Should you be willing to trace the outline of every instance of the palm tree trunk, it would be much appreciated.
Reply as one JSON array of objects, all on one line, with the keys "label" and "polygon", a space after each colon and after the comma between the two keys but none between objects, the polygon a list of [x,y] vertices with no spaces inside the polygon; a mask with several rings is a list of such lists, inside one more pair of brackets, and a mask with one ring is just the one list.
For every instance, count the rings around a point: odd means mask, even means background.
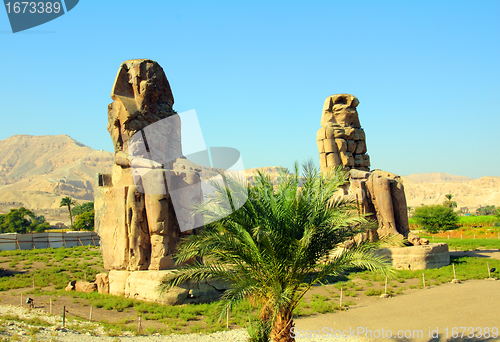
[{"label": "palm tree trunk", "polygon": [[274,326],[271,334],[273,342],[293,342],[296,340],[291,335],[291,329],[294,325],[292,314],[290,310],[286,309],[280,312],[279,312],[274,322]]},{"label": "palm tree trunk", "polygon": [[72,228],[73,224],[72,219],[71,209],[71,205],[69,204],[68,204],[68,209],[70,218],[71,226]]}]

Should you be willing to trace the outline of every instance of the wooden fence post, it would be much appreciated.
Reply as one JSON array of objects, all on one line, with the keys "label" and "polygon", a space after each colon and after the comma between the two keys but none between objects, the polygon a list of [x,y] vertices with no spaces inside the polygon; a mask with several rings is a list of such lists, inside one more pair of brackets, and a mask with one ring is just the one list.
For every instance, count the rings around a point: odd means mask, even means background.
[{"label": "wooden fence post", "polygon": [[340,306],[342,309],[343,302],[342,304],[343,298],[343,287],[341,287],[340,298]]}]

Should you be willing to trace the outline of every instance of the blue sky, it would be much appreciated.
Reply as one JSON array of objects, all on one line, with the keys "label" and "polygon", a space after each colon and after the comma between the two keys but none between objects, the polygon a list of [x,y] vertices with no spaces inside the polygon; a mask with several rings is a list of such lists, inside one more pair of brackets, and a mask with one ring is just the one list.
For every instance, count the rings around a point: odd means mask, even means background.
[{"label": "blue sky", "polygon": [[241,151],[245,168],[268,166],[292,166],[294,161],[319,160],[315,137],[320,126],[321,110],[325,97],[338,93],[349,93],[359,97],[358,113],[367,137],[367,144],[372,166],[403,175],[425,172],[444,172],[471,177],[500,176],[499,139],[500,115],[500,1],[494,1],[257,1],[248,2],[224,1],[108,0],[104,1],[82,0],[71,12],[48,23],[23,32],[12,34],[5,9],[0,9],[0,63],[2,67],[0,140],[16,134],[47,135],[66,134],[92,148],[112,151],[112,143],[106,128],[111,88],[121,62],[133,58],[149,58],[157,61],[164,69],[173,91],[176,111],[196,110],[207,146],[229,146]]}]

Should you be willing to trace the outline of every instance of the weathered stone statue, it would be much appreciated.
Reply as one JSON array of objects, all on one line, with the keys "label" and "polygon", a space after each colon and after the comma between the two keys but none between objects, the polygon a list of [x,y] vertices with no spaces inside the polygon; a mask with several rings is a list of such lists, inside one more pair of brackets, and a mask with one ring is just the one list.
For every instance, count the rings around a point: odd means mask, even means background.
[{"label": "weathered stone statue", "polygon": [[320,155],[320,166],[322,171],[327,171],[337,166],[343,165],[347,171],[353,168],[360,170],[369,171],[370,162],[369,157],[366,153],[367,149],[365,139],[365,134],[360,124],[356,108],[359,103],[358,99],[351,95],[345,94],[329,96],[325,101],[321,119],[321,127],[317,133],[317,142]]},{"label": "weathered stone statue", "polygon": [[[370,161],[368,156],[364,131],[361,127],[356,107],[360,104],[358,99],[352,95],[346,94],[331,95],[325,100],[321,120],[321,127],[317,133],[317,141],[320,158],[320,167],[323,172],[328,172],[341,165],[350,175],[350,181],[345,190],[345,195],[350,194],[357,200],[359,211],[369,214],[378,221],[379,227],[376,235],[381,236],[389,234],[400,235],[408,239],[412,244],[417,245],[426,242],[410,234],[408,222],[406,199],[401,178],[394,174],[379,170],[369,171]],[[372,234],[372,238],[376,237]]]},{"label": "weathered stone statue", "polygon": [[113,141],[115,152],[115,163],[111,174],[98,174],[98,185],[95,193],[96,229],[101,238],[101,246],[105,268],[111,270],[162,270],[174,268],[172,257],[180,237],[193,231],[181,232],[180,226],[200,227],[203,219],[198,215],[188,215],[181,210],[175,211],[171,194],[174,189],[183,188],[182,196],[177,196],[177,209],[183,206],[189,207],[195,200],[202,200],[199,171],[182,156],[180,119],[172,108],[174,101],[168,81],[162,68],[155,61],[144,59],[136,59],[123,62],[116,77],[111,96],[114,101],[108,107],[108,130]]}]

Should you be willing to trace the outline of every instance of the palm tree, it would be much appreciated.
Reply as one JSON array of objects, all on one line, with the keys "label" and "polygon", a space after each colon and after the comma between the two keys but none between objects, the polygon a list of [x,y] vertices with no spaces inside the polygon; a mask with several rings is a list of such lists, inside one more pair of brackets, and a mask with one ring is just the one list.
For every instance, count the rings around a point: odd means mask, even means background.
[{"label": "palm tree", "polygon": [[444,206],[451,208],[455,208],[457,207],[457,203],[456,201],[452,201],[453,195],[451,194],[447,194],[444,196],[448,199],[444,201]]},{"label": "palm tree", "polygon": [[[232,287],[224,293],[221,302],[221,315],[242,300],[249,299],[260,305],[259,318],[264,327],[268,327],[273,341],[295,341],[290,333],[293,326],[293,313],[300,300],[311,287],[331,275],[336,275],[349,268],[358,267],[374,270],[387,274],[391,272],[385,260],[374,253],[374,244],[367,241],[355,243],[350,239],[365,229],[370,223],[357,212],[355,203],[349,198],[334,196],[345,182],[345,173],[339,170],[323,176],[309,161],[303,167],[303,177],[300,177],[297,163],[294,174],[280,173],[278,184],[273,186],[270,177],[258,172],[254,179],[254,186],[244,186],[235,178],[225,177],[224,184],[212,183],[216,190],[206,203],[199,206],[197,211],[210,218],[224,218],[207,225],[200,233],[186,237],[178,246],[176,257],[178,263],[205,258],[190,265],[181,266],[176,273],[164,280],[160,286],[161,290],[166,291],[189,280],[220,279],[228,281]],[[229,206],[221,199],[229,197],[233,203],[248,195],[248,199],[239,210],[232,212],[233,205]]]},{"label": "palm tree", "polygon": [[71,208],[72,205],[76,205],[77,204],[72,198],[68,196],[61,199],[60,206],[60,207],[67,206],[68,208],[71,225],[72,227],[73,225]]}]

